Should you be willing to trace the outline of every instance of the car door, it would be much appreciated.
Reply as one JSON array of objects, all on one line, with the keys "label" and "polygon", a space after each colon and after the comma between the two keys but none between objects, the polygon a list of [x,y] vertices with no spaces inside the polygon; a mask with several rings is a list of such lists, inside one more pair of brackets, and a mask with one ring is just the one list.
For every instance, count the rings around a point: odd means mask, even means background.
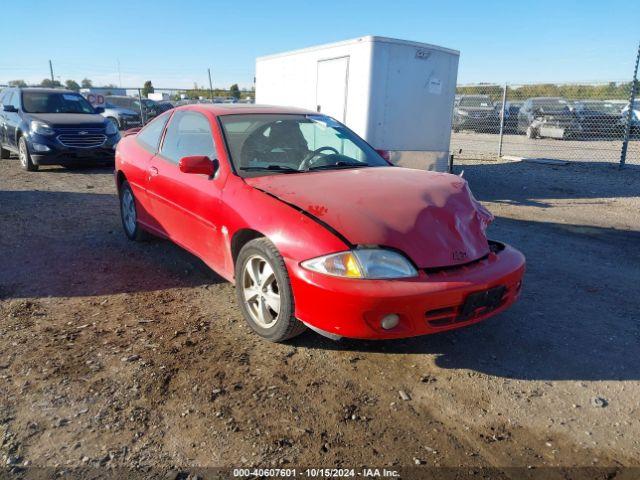
[{"label": "car door", "polygon": [[162,234],[166,235],[160,224],[152,213],[152,209],[147,191],[149,180],[154,173],[151,167],[152,160],[158,152],[165,127],[170,116],[169,112],[167,115],[160,116],[152,122],[146,125],[135,137],[135,143],[130,146],[132,150],[126,153],[126,157],[131,157],[133,161],[127,163],[127,179],[132,189],[137,202],[138,212],[138,218],[141,223]]},{"label": "car door", "polygon": [[2,91],[0,94],[0,144],[4,145],[6,144],[5,135],[5,113],[3,107],[5,99],[8,97],[9,93],[8,91]]},{"label": "car door", "polygon": [[204,174],[185,173],[181,172],[178,165],[181,158],[196,155],[205,155],[212,159],[218,158],[209,120],[201,113],[188,110],[182,110],[174,113],[166,129],[160,152],[152,161],[151,168],[154,172],[149,181],[148,191],[153,213],[163,229],[173,241],[200,257],[214,269],[221,267],[223,260],[221,253],[221,235],[219,222],[220,201],[222,189],[222,180],[216,176],[212,178]]},{"label": "car door", "polygon": [[4,101],[14,107],[16,111],[12,112],[4,112],[5,116],[4,120],[5,124],[5,133],[7,144],[14,149],[17,149],[16,135],[18,127],[20,123],[20,116],[19,112],[20,108],[20,90],[15,90],[10,96],[8,100]]}]

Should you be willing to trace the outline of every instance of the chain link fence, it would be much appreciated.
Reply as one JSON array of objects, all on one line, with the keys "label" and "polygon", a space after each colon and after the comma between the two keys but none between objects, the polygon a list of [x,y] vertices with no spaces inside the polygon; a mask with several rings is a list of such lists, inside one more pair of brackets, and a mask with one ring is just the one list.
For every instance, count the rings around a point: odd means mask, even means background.
[{"label": "chain link fence", "polygon": [[631,104],[632,90],[638,81],[582,84],[458,85],[454,108],[452,126],[451,151],[458,158],[473,158],[520,157],[554,159],[572,161],[621,163],[621,157],[629,164],[640,164],[640,104],[637,98]]}]

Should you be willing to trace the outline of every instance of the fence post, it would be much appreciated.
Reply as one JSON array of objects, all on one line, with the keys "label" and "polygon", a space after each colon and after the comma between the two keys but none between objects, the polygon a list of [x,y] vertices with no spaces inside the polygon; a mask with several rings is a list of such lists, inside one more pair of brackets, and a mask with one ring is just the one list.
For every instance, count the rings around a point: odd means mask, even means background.
[{"label": "fence post", "polygon": [[498,152],[498,157],[500,158],[502,157],[503,143],[504,128],[505,118],[506,103],[507,93],[507,83],[505,83],[503,88],[502,105],[502,109],[500,117],[499,145]]},{"label": "fence post", "polygon": [[633,110],[638,83],[637,77],[640,58],[640,44],[639,42],[636,58],[634,72],[633,76],[628,109],[625,130],[623,142],[621,151],[620,164],[619,168],[623,168],[625,164],[626,160],[629,138],[630,136],[633,117]]},{"label": "fence post", "polygon": [[143,127],[146,124],[143,106],[141,92],[141,91],[139,88],[137,89],[138,93],[139,104],[141,119]]}]

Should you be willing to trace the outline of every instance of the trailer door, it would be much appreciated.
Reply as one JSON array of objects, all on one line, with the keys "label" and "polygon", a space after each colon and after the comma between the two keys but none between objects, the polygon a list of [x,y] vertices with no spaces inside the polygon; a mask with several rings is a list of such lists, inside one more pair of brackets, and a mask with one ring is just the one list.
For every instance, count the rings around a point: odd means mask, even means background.
[{"label": "trailer door", "polygon": [[349,56],[318,61],[317,66],[317,82],[316,99],[317,111],[332,117],[341,122],[345,122],[346,116],[347,82],[348,80]]}]

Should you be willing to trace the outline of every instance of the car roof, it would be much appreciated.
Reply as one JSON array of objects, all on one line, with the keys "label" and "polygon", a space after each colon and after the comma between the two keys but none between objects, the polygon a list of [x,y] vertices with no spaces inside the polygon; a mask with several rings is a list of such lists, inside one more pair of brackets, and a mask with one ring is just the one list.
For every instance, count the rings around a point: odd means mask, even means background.
[{"label": "car roof", "polygon": [[287,114],[316,115],[319,113],[310,110],[293,107],[253,104],[230,104],[196,104],[182,105],[175,110],[195,110],[210,113],[217,116],[240,114]]}]

